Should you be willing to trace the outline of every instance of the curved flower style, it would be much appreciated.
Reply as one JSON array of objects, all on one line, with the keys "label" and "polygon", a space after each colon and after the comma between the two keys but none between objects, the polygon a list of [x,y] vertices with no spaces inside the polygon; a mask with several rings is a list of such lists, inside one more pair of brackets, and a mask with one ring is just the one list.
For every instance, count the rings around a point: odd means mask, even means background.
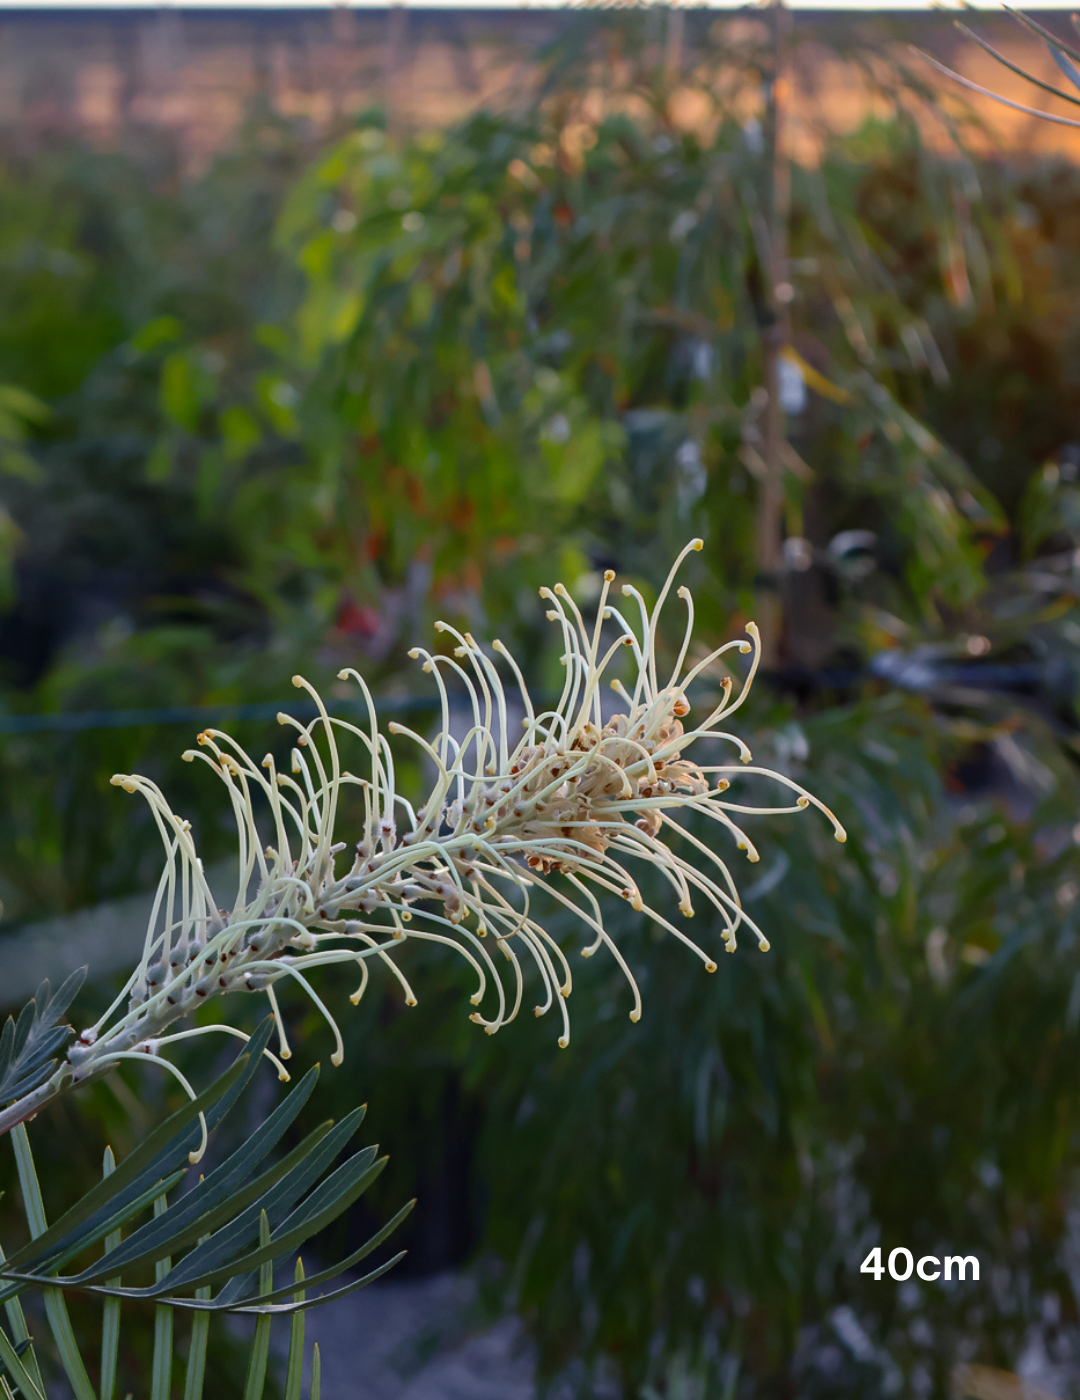
[{"label": "curved flower style", "polygon": [[[696,539],[680,553],[651,611],[635,587],[622,587],[636,611],[636,625],[608,600],[614,573],[606,572],[594,621],[589,626],[562,584],[540,590],[564,641],[565,682],[557,706],[537,712],[518,666],[500,641],[491,650],[505,662],[524,712],[522,736],[510,748],[511,703],[494,660],[468,634],[437,623],[454,644],[452,655],[414,650],[438,688],[442,724],[431,741],[395,722],[386,729],[416,743],[436,770],[433,790],[417,811],[396,789],[393,754],[364,679],[352,669],[339,674],[360,686],[370,721],[364,728],[330,715],[313,686],[296,676],[318,709],[309,725],[278,715],[296,734],[291,773],[279,773],[271,755],[257,763],[225,733],[207,729],[184,758],[206,762],[225,787],[236,817],[241,875],[231,911],[216,908],[187,822],[174,813],[156,785],[143,777],[118,775],[112,782],[147,799],[167,854],[139,965],[109,1011],[77,1039],[57,1075],[28,1099],[46,1099],[114,1063],[211,1030],[244,1036],[225,1024],[165,1034],[171,1024],[212,998],[235,990],[265,991],[279,1030],[279,1073],[290,1052],[273,987],[285,977],[298,981],[334,1030],[333,1064],[343,1059],[341,1032],[307,977],[319,967],[348,964],[358,971],[357,1003],[368,984],[370,958],[381,960],[416,1001],[393,955],[409,939],[448,945],[468,962],[477,978],[471,1018],[491,1035],[516,1017],[524,1000],[525,964],[534,966],[543,992],[534,1014],[559,1006],[561,1047],[568,1045],[571,970],[565,953],[534,913],[534,894],[541,889],[579,918],[590,940],[583,957],[605,948],[625,974],[632,994],[631,1020],[641,1017],[641,997],[632,973],[604,924],[601,899],[609,895],[626,900],[692,950],[712,973],[714,957],[644,899],[627,863],[643,859],[663,874],[688,918],[697,894],[718,911],[728,952],[745,924],[765,951],[768,941],[744,909],[725,861],[679,819],[697,814],[716,823],[753,862],[759,855],[737,820],[747,814],[822,810],[843,842],[844,828],[822,803],[791,778],[753,765],[748,746],[725,726],[748,695],[761,656],[757,628],[689,663],[695,609],[687,587],[677,589],[688,610],[683,640],[670,676],[660,675],[656,647],[660,615],[682,561],[703,543]],[[749,672],[737,693],[728,674],[720,680],[719,699],[697,723],[689,723],[688,689],[729,652],[752,654]],[[732,777],[743,772],[768,777],[794,794],[791,805],[763,808],[726,799]],[[336,839],[339,797],[347,785],[361,789],[366,817],[356,845]],[[628,652],[632,687],[611,680],[620,707],[605,718],[600,682]],[[449,682],[467,697],[473,723],[461,739],[452,732]],[[342,768],[339,738],[346,735],[364,754],[370,776],[357,777]],[[687,752],[707,739],[734,749],[738,761],[698,763]],[[258,829],[256,801],[270,812],[271,842]]]}]

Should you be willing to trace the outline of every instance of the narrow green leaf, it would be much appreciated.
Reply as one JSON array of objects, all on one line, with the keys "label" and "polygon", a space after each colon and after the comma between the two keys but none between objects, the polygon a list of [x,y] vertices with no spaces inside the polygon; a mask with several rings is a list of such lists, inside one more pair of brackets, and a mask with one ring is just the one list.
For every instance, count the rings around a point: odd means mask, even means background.
[{"label": "narrow green leaf", "polygon": [[[184,1400],[203,1400],[207,1344],[209,1328],[209,1313],[201,1312],[193,1316],[184,1392]],[[197,1291],[196,1298],[209,1300],[212,1292],[208,1287]]]},{"label": "narrow green leaf", "polygon": [[[85,966],[71,973],[52,996],[45,1004],[44,1015],[55,1022],[65,1014],[84,982],[89,968]],[[47,994],[48,983],[46,980],[38,991],[38,1000],[42,999],[43,994]]]},{"label": "narrow green leaf", "polygon": [[76,1400],[97,1400],[79,1351],[63,1294],[55,1288],[43,1289],[45,1311],[56,1348],[66,1375],[75,1393]]},{"label": "narrow green leaf", "polygon": [[15,1347],[2,1328],[0,1328],[0,1360],[26,1400],[45,1400],[44,1390],[40,1383],[40,1377],[36,1378],[31,1375]]},{"label": "narrow green leaf", "polygon": [[21,1009],[15,1022],[14,1035],[14,1049],[13,1058],[17,1060],[28,1042],[31,1030],[36,1016],[37,1004],[35,999],[31,999]]},{"label": "narrow green leaf", "polygon": [[[302,1400],[302,1383],[305,1330],[305,1316],[303,1311],[298,1311],[293,1315],[290,1331],[290,1339],[284,1400]],[[304,1281],[305,1276],[302,1261],[297,1259],[295,1268],[294,1281],[298,1285]],[[305,1290],[298,1287],[294,1294],[294,1301],[301,1304],[305,1298]]]},{"label": "narrow green leaf", "polygon": [[[172,1309],[160,1305],[155,1310],[154,1343],[150,1400],[168,1400],[171,1392],[174,1318]],[[166,1257],[156,1265],[156,1277],[159,1282],[168,1274],[171,1261]],[[167,1211],[167,1198],[161,1195],[155,1203],[155,1216],[162,1216]]]},{"label": "narrow green leaf", "polygon": [[[11,1296],[5,1303],[5,1310],[11,1330],[12,1338],[24,1365],[38,1388],[44,1390],[39,1366],[32,1345],[24,1349],[24,1344],[30,1344],[30,1335],[23,1310],[17,1296]],[[5,1256],[0,1246],[0,1269],[3,1265]]]},{"label": "narrow green leaf", "polygon": [[[321,1222],[319,1228],[335,1219],[379,1176],[389,1160],[388,1156],[376,1159],[377,1146],[371,1146],[350,1157],[328,1177],[279,1226],[274,1236],[274,1243],[281,1251],[286,1248],[285,1241],[293,1237],[298,1230],[313,1230],[315,1221]],[[255,1267],[253,1260],[247,1267]]]},{"label": "narrow green leaf", "polygon": [[[100,1389],[100,1400],[113,1400],[115,1387],[120,1330],[120,1314],[121,1304],[119,1298],[105,1298],[103,1308]],[[106,1236],[105,1247],[106,1254],[115,1252],[121,1244],[122,1234],[119,1228]],[[106,1147],[104,1155],[103,1174],[106,1178],[115,1171],[115,1160],[111,1147]],[[117,1288],[121,1282],[121,1277],[117,1276],[109,1281]]]},{"label": "narrow green leaf", "polygon": [[313,1349],[312,1370],[311,1389],[310,1400],[321,1400],[321,1359],[319,1346],[316,1341]]},{"label": "narrow green leaf", "polygon": [[9,1016],[5,1021],[0,1036],[0,1079],[5,1077],[12,1060],[14,1052],[14,1034],[15,1028],[13,1019]]},{"label": "narrow green leaf", "polygon": [[[46,1315],[60,1361],[77,1400],[97,1400],[78,1349],[63,1293],[54,1288],[46,1288],[43,1292]],[[47,1228],[43,1203],[25,1124],[18,1124],[11,1133],[26,1216],[32,1237],[40,1237]]]},{"label": "narrow green leaf", "polygon": [[[268,1360],[271,1322],[270,1315],[262,1315],[257,1320],[251,1350],[243,1400],[262,1400]],[[269,1295],[273,1290],[273,1264],[271,1258],[260,1267],[260,1296]],[[266,1251],[270,1246],[270,1228],[268,1218],[264,1210],[260,1218],[259,1238],[261,1250]]]},{"label": "narrow green leaf", "polygon": [[233,1308],[234,1312],[241,1314],[257,1314],[290,1315],[302,1310],[306,1310],[349,1295],[368,1285],[384,1275],[399,1263],[407,1254],[407,1250],[402,1250],[388,1261],[371,1272],[341,1288],[297,1303],[263,1305],[254,1303]]},{"label": "narrow green leaf", "polygon": [[[238,1274],[231,1278],[223,1285],[214,1299],[214,1308],[230,1312],[238,1303],[248,1301],[257,1295],[253,1290],[257,1284],[257,1270],[248,1273]],[[277,1262],[285,1263],[285,1256],[280,1256]]]}]

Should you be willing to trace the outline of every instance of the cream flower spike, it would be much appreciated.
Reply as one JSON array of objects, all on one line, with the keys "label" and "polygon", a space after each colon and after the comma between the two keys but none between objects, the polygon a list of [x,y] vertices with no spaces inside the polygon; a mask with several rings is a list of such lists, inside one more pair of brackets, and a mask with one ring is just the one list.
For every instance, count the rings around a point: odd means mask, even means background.
[{"label": "cream flower spike", "polygon": [[[686,918],[701,899],[719,916],[723,946],[732,953],[744,925],[767,951],[765,934],[744,910],[727,862],[685,822],[696,817],[715,823],[752,862],[759,856],[738,821],[749,814],[821,810],[843,842],[844,828],[818,799],[788,776],[752,764],[750,749],[726,726],[747,698],[761,658],[757,627],[690,662],[694,614],[690,591],[677,589],[688,615],[674,668],[661,682],[657,651],[660,616],[682,562],[703,543],[695,539],[680,553],[652,609],[631,585],[621,591],[634,602],[630,619],[609,600],[614,574],[608,570],[591,626],[562,584],[540,590],[562,635],[565,681],[556,706],[537,710],[519,667],[499,640],[491,646],[511,678],[509,695],[500,668],[469,634],[439,622],[453,653],[411,651],[438,689],[440,724],[430,739],[395,721],[381,727],[375,700],[356,670],[339,673],[359,686],[368,720],[358,725],[330,715],[313,686],[295,677],[318,711],[307,725],[282,713],[278,721],[295,732],[289,772],[279,772],[270,754],[257,764],[228,734],[208,728],[184,758],[205,763],[225,787],[238,827],[239,880],[231,911],[219,911],[207,885],[188,823],[174,813],[157,787],[144,777],[118,775],[113,782],[147,800],[163,840],[166,860],[139,963],[111,1009],[78,1038],[45,1098],[133,1053],[155,1053],[172,1040],[213,1031],[242,1036],[235,1028],[215,1024],[164,1037],[167,1027],[215,997],[241,990],[266,993],[279,1030],[279,1073],[290,1053],[273,985],[287,978],[300,984],[333,1031],[335,1065],[344,1053],[338,1026],[308,978],[324,966],[351,966],[360,980],[351,1001],[362,997],[375,959],[397,979],[410,1006],[417,1000],[394,957],[408,940],[446,945],[466,960],[476,978],[471,1019],[491,1035],[515,1018],[523,1004],[527,977],[540,985],[536,1016],[558,1007],[561,1046],[568,1045],[571,968],[564,950],[539,919],[533,895],[540,890],[579,919],[588,940],[581,954],[610,953],[630,984],[632,1021],[641,1015],[640,989],[604,921],[603,903],[621,898],[684,944],[713,972],[715,956],[645,900],[629,866],[644,861],[667,879]],[[412,741],[434,769],[434,787],[417,811],[398,793],[390,735]],[[741,686],[724,674],[702,718],[691,723],[687,691],[732,652],[752,657]],[[767,808],[726,799],[732,780],[745,773],[773,780],[794,795],[791,805]],[[361,790],[363,828],[338,839],[338,799],[346,784]],[[448,683],[465,698],[471,721],[463,735],[452,726]],[[734,761],[699,763],[687,755],[693,745],[731,750]],[[367,777],[357,777],[342,767],[339,741],[360,755]],[[609,680],[617,705],[604,704],[602,684],[616,667],[630,674]],[[508,726],[518,712],[524,731],[513,746]]]}]

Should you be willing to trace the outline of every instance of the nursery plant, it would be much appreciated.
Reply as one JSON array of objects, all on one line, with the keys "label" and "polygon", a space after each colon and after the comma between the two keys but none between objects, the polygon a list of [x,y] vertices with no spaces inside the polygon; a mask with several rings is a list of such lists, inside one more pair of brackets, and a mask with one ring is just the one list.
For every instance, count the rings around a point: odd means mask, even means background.
[{"label": "nursery plant", "polygon": [[[151,882],[156,836],[103,807],[90,822],[74,796],[118,769],[149,772],[203,822],[204,855],[221,858],[229,837],[153,727],[153,711],[248,702],[276,704],[297,669],[328,685],[337,667],[361,654],[372,685],[405,688],[400,659],[440,615],[474,628],[486,614],[544,669],[544,645],[529,604],[551,558],[568,584],[611,563],[657,585],[652,555],[657,534],[671,551],[693,532],[723,542],[699,605],[706,630],[756,614],[755,515],[760,469],[763,184],[768,160],[744,103],[756,100],[761,44],[729,41],[727,22],[688,14],[681,88],[710,103],[709,124],[688,129],[632,37],[651,17],[587,15],[579,49],[614,91],[597,119],[577,70],[555,72],[540,109],[494,114],[394,143],[372,113],[296,177],[302,138],[264,117],[201,177],[180,178],[173,158],[57,150],[3,165],[7,280],[1,370],[49,402],[20,449],[31,470],[1,480],[14,593],[0,629],[5,705],[12,713],[146,711],[119,728],[20,734],[5,745],[0,887],[8,918],[67,913]],[[945,636],[981,587],[988,546],[1006,509],[1065,432],[1068,263],[1052,229],[1071,217],[1072,177],[1020,180],[927,150],[900,109],[897,119],[826,147],[823,165],[792,174],[792,388],[784,528],[796,541],[776,580],[792,613],[787,660],[808,675],[848,673],[907,630]],[[1009,207],[1015,198],[1041,213],[1039,230],[1013,228]],[[70,378],[49,380],[61,346],[82,356]],[[251,720],[238,733],[265,745],[265,725]],[[620,63],[596,67],[606,43]]]},{"label": "nursery plant", "polygon": [[[591,1397],[611,1375],[652,1395],[882,1396],[904,1376],[916,1394],[946,1395],[955,1356],[1012,1367],[1033,1336],[1059,1359],[1077,1355],[1068,1156],[1076,1139],[1075,730],[1077,487],[1070,453],[1076,173],[936,155],[901,113],[823,148],[821,166],[793,171],[786,553],[781,576],[798,704],[758,686],[737,720],[755,755],[858,819],[842,852],[823,823],[776,821],[740,902],[774,944],[767,962],[736,956],[711,980],[661,957],[633,902],[594,884],[604,928],[642,989],[642,1022],[615,958],[597,955],[577,988],[573,1049],[553,1054],[547,1020],[489,1038],[460,1014],[480,975],[462,953],[424,980],[433,942],[412,936],[376,953],[347,932],[285,958],[358,950],[382,977],[343,1019],[328,975],[297,969],[339,1023],[348,1070],[320,1075],[303,1111],[344,1120],[366,1090],[396,1165],[356,1204],[369,1234],[397,1213],[396,1197],[369,1204],[393,1175],[428,1207],[401,1227],[426,1246],[439,1190],[464,1220],[450,1263],[476,1247],[505,1261],[492,1295],[528,1319],[542,1375],[567,1374]],[[694,587],[701,635],[720,639],[755,612],[754,501],[759,488],[766,139],[751,119],[769,46],[687,11],[678,85],[710,103],[711,123],[684,125],[665,68],[657,14],[584,15],[535,111],[493,115],[395,141],[370,113],[294,180],[288,139],[257,125],[254,144],[195,179],[83,149],[5,166],[4,376],[36,392],[8,439],[24,468],[3,478],[13,603],[4,616],[4,725],[44,725],[5,740],[0,876],[15,918],[76,909],[157,879],[157,805],[125,805],[105,785],[114,769],[147,774],[192,823],[208,867],[235,844],[232,803],[154,727],[178,706],[274,701],[300,669],[367,740],[335,728],[346,767],[372,742],[363,691],[332,676],[347,661],[364,671],[393,751],[395,790],[414,799],[441,779],[436,759],[385,722],[405,722],[440,752],[398,660],[437,617],[512,644],[535,695],[562,689],[531,585],[557,569],[576,601],[594,597],[611,562],[651,597],[673,542],[703,533],[710,544]],[[156,1081],[171,1100],[214,1079],[216,1030],[122,1062],[28,1123],[51,1215],[67,1209],[96,1134],[131,1153],[138,1134],[106,1086]],[[970,1229],[1010,1271],[1007,1286],[966,1297],[866,1288],[857,1266],[876,1239],[950,1249]],[[488,964],[438,899],[401,904],[402,929],[444,935],[466,950],[489,981],[477,1013],[496,1021],[500,1003]],[[577,918],[546,886],[595,917],[560,873],[529,868],[531,918],[568,950]],[[642,899],[713,954],[728,924],[708,899],[690,924],[668,910],[669,879],[652,859],[636,875]],[[153,1300],[124,1300],[118,1383],[152,1369]],[[275,1092],[267,1073],[210,1129],[207,1174]],[[286,973],[272,990],[299,1056],[323,1014]],[[96,1378],[100,1296],[69,1292],[75,1338]],[[251,1031],[221,988],[159,1039],[217,1020]],[[368,824],[363,787],[342,780],[336,827],[353,844]],[[236,751],[212,735],[246,780],[261,838],[277,848],[271,803]],[[267,720],[236,719],[230,733],[289,772]],[[99,976],[80,993],[78,1027],[96,1023],[112,994]],[[318,748],[329,761],[324,724],[308,692],[295,708]],[[456,742],[472,703],[455,671],[447,698]],[[517,973],[486,937],[511,1012]],[[425,995],[411,1014],[382,953]],[[513,936],[524,977],[544,987],[527,938]],[[47,1323],[27,1284],[26,1316],[48,1354]],[[689,810],[690,834],[714,847],[716,822]],[[737,58],[745,85],[732,93],[710,84]],[[262,873],[257,859],[248,887],[220,904],[249,908]],[[448,1139],[473,1155],[441,1180]],[[32,933],[3,933],[5,957],[20,956]],[[23,1246],[10,1192],[4,1244]],[[176,1170],[202,1139],[194,1116]]]},{"label": "nursery plant", "polygon": [[[605,908],[618,899],[690,949],[712,973],[718,949],[703,947],[643,896],[633,863],[658,871],[686,919],[703,900],[721,919],[721,946],[733,953],[743,928],[768,952],[767,936],[743,905],[717,835],[754,862],[759,855],[743,824],[746,816],[822,810],[843,842],[843,825],[800,782],[759,764],[729,724],[747,698],[761,655],[757,629],[711,650],[695,646],[693,595],[677,588],[687,615],[678,649],[663,646],[659,624],[679,567],[701,539],[683,549],[652,605],[628,583],[629,616],[610,600],[611,570],[589,623],[563,584],[540,590],[561,638],[565,683],[553,706],[533,697],[508,649],[440,623],[447,648],[414,653],[439,689],[441,723],[430,738],[392,721],[383,732],[376,702],[358,671],[341,672],[360,687],[370,716],[363,727],[331,715],[314,688],[297,676],[318,709],[309,723],[278,716],[294,737],[289,771],[279,771],[272,754],[257,763],[223,731],[205,730],[186,758],[204,761],[225,789],[236,820],[239,878],[231,909],[218,909],[206,881],[191,830],[150,780],[119,774],[114,783],[147,799],[167,856],[140,960],[107,1012],[76,1034],[63,1019],[82,982],[78,972],[51,996],[47,987],[5,1026],[0,1044],[0,1131],[12,1137],[29,1240],[9,1251],[0,1271],[2,1384],[30,1400],[46,1395],[41,1349],[28,1330],[20,1295],[40,1291],[52,1350],[79,1400],[112,1397],[124,1301],[151,1301],[156,1317],[149,1395],[164,1400],[171,1394],[174,1311],[194,1313],[185,1382],[187,1400],[203,1394],[207,1314],[220,1310],[257,1316],[244,1400],[263,1395],[272,1316],[292,1314],[286,1395],[297,1400],[302,1387],[303,1309],[379,1277],[396,1258],[328,1295],[307,1295],[357,1264],[383,1242],[408,1211],[408,1205],[359,1249],[306,1280],[297,1250],[351,1206],[386,1164],[373,1147],[355,1153],[326,1175],[359,1126],[362,1110],[320,1127],[256,1175],[313,1090],[312,1068],[241,1146],[196,1183],[186,1178],[206,1155],[211,1131],[247,1086],[264,1056],[286,1081],[292,1052],[275,989],[295,981],[330,1025],[335,1067],[345,1055],[334,1013],[310,979],[322,967],[349,967],[360,977],[353,1003],[366,991],[373,959],[396,977],[409,1004],[417,999],[395,959],[408,943],[442,944],[464,959],[476,979],[470,1018],[491,1035],[517,1017],[536,978],[538,1017],[557,1007],[562,1049],[570,1044],[568,954],[542,922],[544,897],[569,910],[588,936],[582,955],[607,952],[628,980],[631,1022],[643,1014],[638,984],[605,922]],[[179,1080],[191,1100],[118,1164],[107,1154],[102,1179],[50,1225],[36,1175],[27,1125],[47,1105],[132,1059],[154,1065]],[[172,1057],[179,1042],[216,1033],[240,1038],[246,1048],[226,1073],[198,1094]],[[77,1344],[64,1301],[70,1291],[102,1298],[102,1341],[97,1384]],[[390,735],[418,744],[434,772],[432,789],[416,807],[398,787]],[[229,1019],[205,1020],[204,1014],[233,992],[264,993],[278,1039],[272,1050],[269,1022],[252,1036]],[[338,811],[349,788],[359,790],[364,814],[359,831],[343,831]],[[778,783],[789,800],[764,805],[760,783]],[[467,696],[465,725],[456,730],[450,698]],[[363,778],[342,766],[346,743],[363,765]],[[725,664],[732,654],[751,657],[738,681]],[[701,841],[687,822],[706,818],[714,840]]]}]

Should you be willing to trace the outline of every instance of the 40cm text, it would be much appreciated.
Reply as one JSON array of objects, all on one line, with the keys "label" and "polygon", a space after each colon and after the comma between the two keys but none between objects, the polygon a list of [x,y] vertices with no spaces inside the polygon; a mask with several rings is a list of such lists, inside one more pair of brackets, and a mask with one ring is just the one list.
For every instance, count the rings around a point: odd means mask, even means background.
[{"label": "40cm text", "polygon": [[[922,1256],[916,1263],[910,1249],[899,1247],[892,1250],[888,1257],[888,1272],[892,1279],[899,1282],[908,1280],[914,1271],[922,1281],[951,1281],[955,1278],[960,1281],[980,1281],[980,1261],[974,1256],[946,1256],[943,1261],[936,1256]],[[879,1282],[884,1275],[886,1269],[882,1263],[882,1248],[876,1245],[866,1257],[859,1268],[861,1273],[870,1274]]]}]

